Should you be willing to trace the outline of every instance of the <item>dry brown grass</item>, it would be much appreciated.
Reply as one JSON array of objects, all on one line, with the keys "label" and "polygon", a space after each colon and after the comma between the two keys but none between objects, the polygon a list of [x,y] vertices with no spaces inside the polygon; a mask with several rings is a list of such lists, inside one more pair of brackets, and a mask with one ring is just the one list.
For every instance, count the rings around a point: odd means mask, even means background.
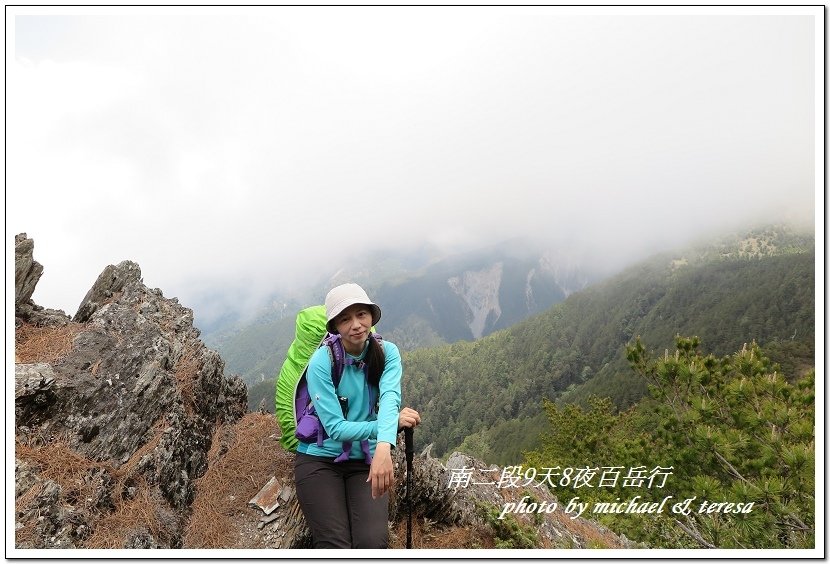
[{"label": "dry brown grass", "polygon": [[584,542],[586,548],[627,548],[613,533],[606,533],[602,530],[598,528],[596,523],[589,523],[581,519],[572,519],[563,512],[558,511],[553,513],[553,518],[563,529],[568,531]]},{"label": "dry brown grass", "polygon": [[191,416],[195,413],[195,400],[194,393],[195,381],[202,367],[198,356],[192,346],[187,346],[184,350],[175,364],[174,371],[178,390],[182,397],[186,413]]},{"label": "dry brown grass", "polygon": [[25,323],[15,330],[15,363],[34,363],[38,362],[55,363],[69,354],[72,350],[74,337],[85,329],[82,324],[71,322],[63,326],[39,327]]},{"label": "dry brown grass", "polygon": [[45,480],[51,480],[57,483],[63,491],[65,496],[77,497],[81,494],[88,493],[84,491],[83,476],[97,468],[109,468],[108,465],[92,461],[78,454],[62,441],[52,441],[37,447],[28,446],[16,439],[15,450],[16,457],[33,465],[39,469],[40,476]]},{"label": "dry brown grass", "polygon": [[[35,515],[21,524],[21,528],[16,528],[15,535],[16,546],[33,546],[36,538],[36,527],[39,515]],[[27,508],[31,505],[33,501],[43,493],[44,487],[44,483],[38,483],[29,488],[28,490],[16,499],[16,508],[18,511],[23,508]]]},{"label": "dry brown grass", "polygon": [[[144,530],[157,539],[165,539],[167,531],[161,510],[167,503],[156,496],[144,479],[136,475],[135,470],[142,458],[157,447],[163,434],[163,418],[154,424],[152,438],[133,454],[128,461],[116,469],[112,470],[112,474],[116,480],[114,490],[118,495],[114,496],[115,510],[96,522],[93,532],[84,543],[84,548],[122,548],[129,533]],[[123,495],[129,484],[135,492],[131,498],[124,499]]]},{"label": "dry brown grass", "polygon": [[[126,535],[130,532],[144,529],[157,538],[163,531],[163,525],[159,510],[165,501],[154,499],[150,488],[143,479],[137,477],[134,471],[141,458],[156,447],[162,435],[163,426],[161,419],[154,427],[153,437],[124,464],[116,469],[112,464],[93,461],[77,453],[62,439],[41,440],[37,446],[26,444],[17,437],[15,445],[15,456],[31,465],[37,470],[42,481],[34,485],[15,500],[15,507],[18,512],[26,510],[43,493],[44,481],[51,480],[60,485],[62,501],[77,508],[83,508],[89,513],[91,534],[87,539],[78,542],[84,548],[122,548]],[[94,470],[102,470],[113,478],[112,501],[115,507],[113,512],[95,520],[97,511],[90,506],[96,496],[98,485],[89,478]],[[15,532],[16,544],[31,543],[35,538],[38,519],[36,515],[27,521]],[[133,496],[126,500],[123,496],[130,484]]]},{"label": "dry brown grass", "polygon": [[248,500],[254,497],[272,476],[284,477],[292,475],[286,454],[272,436],[280,432],[274,416],[269,414],[249,413],[232,427],[222,426],[214,434],[211,448],[208,454],[209,466],[208,471],[196,481],[196,493],[189,525],[185,530],[184,546],[188,548],[234,548],[239,540],[239,531],[235,523],[241,520],[251,520],[250,515],[245,515]]},{"label": "dry brown grass", "polygon": [[[487,549],[494,548],[495,544],[491,533],[480,527],[439,526],[426,519],[413,515],[412,526],[412,549]],[[406,547],[407,518],[405,514],[393,528],[390,535],[390,548],[402,549]]]},{"label": "dry brown grass", "polygon": [[83,543],[83,548],[104,549],[115,549],[124,548],[124,544],[127,537],[131,532],[140,532],[145,531],[157,539],[163,539],[166,535],[166,529],[160,510],[165,502],[157,498],[143,479],[136,482],[134,496],[129,499],[119,501],[114,511],[104,516],[95,523],[94,531]]},{"label": "dry brown grass", "polygon": [[[15,446],[15,456],[36,468],[43,481],[37,482],[15,500],[15,507],[17,512],[28,510],[45,489],[45,480],[52,480],[60,486],[62,498],[83,504],[94,495],[96,486],[84,478],[97,468],[105,468],[105,465],[88,460],[72,450],[63,441],[50,441],[35,447],[27,445],[16,439]],[[16,530],[15,539],[17,545],[33,545],[36,539],[39,514],[35,514],[22,523],[22,527]]]}]

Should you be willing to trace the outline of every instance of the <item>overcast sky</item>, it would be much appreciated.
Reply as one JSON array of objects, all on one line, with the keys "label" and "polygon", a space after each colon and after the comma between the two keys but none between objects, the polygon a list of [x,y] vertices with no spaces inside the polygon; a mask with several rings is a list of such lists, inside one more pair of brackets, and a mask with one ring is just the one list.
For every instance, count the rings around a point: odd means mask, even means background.
[{"label": "overcast sky", "polygon": [[256,282],[252,295],[310,275],[316,282],[338,259],[375,245],[413,246],[425,241],[465,246],[520,236],[566,237],[609,257],[628,256],[751,220],[812,222],[823,205],[820,146],[823,96],[822,8],[653,9],[384,7],[158,8],[7,8],[6,125],[6,256],[16,233],[26,231],[45,270],[34,296],[35,303],[73,313],[103,267],[129,258],[141,266],[145,282],[190,307],[204,291],[236,288],[244,279]]}]

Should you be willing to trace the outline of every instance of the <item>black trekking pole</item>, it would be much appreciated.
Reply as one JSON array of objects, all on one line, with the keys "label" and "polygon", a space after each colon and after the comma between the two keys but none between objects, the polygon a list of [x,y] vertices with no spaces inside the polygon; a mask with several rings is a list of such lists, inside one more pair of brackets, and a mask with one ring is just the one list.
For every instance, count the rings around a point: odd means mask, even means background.
[{"label": "black trekking pole", "polygon": [[406,499],[408,511],[406,549],[412,548],[412,504],[410,490],[411,490],[412,472],[414,450],[413,427],[404,428],[405,452],[407,468],[406,483]]}]

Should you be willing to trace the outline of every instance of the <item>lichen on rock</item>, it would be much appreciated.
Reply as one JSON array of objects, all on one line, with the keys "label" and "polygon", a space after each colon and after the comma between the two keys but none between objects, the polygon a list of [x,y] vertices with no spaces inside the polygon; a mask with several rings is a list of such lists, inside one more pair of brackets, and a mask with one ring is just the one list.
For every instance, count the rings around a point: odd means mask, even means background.
[{"label": "lichen on rock", "polygon": [[[111,546],[112,540],[98,543],[111,548],[130,546],[174,547],[181,542],[183,519],[194,497],[194,481],[205,472],[212,434],[218,425],[233,423],[246,414],[247,388],[239,378],[224,378],[224,363],[216,352],[205,347],[193,323],[192,311],[144,284],[138,264],[128,261],[106,267],[85,297],[71,323],[77,327],[64,354],[52,358],[43,351],[43,361],[37,362],[39,347],[29,347],[27,363],[16,363],[15,421],[17,442],[16,459],[28,472],[18,477],[32,484],[16,498],[18,528],[18,546],[34,548],[95,546],[107,519],[133,502],[139,494],[155,500],[154,513],[178,515],[175,519],[160,519],[163,526],[124,531],[120,546]],[[42,268],[32,258],[33,243],[23,233],[16,238],[16,312],[20,349],[26,348],[26,337],[49,330],[48,313],[30,300]],[[90,493],[90,497],[111,499],[110,507],[88,506],[86,499],[77,499],[47,475],[75,472],[71,480],[88,482],[92,469],[108,477],[97,482],[108,491]],[[88,469],[65,460],[64,468],[37,453],[61,444],[65,457],[88,461]],[[32,502],[41,508],[35,513],[42,515],[47,504],[50,519],[30,521]],[[64,530],[83,531],[69,536],[53,533]]]}]

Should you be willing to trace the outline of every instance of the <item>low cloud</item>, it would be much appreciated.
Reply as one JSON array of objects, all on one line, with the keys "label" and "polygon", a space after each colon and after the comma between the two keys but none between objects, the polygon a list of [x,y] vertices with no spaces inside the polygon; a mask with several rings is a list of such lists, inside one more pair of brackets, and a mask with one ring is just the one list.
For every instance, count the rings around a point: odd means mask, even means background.
[{"label": "low cloud", "polygon": [[72,312],[105,265],[129,259],[140,263],[147,283],[187,302],[245,287],[249,299],[329,274],[330,266],[371,248],[436,245],[468,247],[524,236],[582,245],[599,260],[620,261],[747,222],[798,221],[813,224],[816,206],[816,20],[822,14],[792,15],[644,14],[567,14],[555,9],[301,8],[242,9],[226,17],[185,10],[183,15],[125,14],[15,17],[15,51],[7,70],[7,237],[25,230],[35,241],[35,258],[46,266],[34,300]]}]

